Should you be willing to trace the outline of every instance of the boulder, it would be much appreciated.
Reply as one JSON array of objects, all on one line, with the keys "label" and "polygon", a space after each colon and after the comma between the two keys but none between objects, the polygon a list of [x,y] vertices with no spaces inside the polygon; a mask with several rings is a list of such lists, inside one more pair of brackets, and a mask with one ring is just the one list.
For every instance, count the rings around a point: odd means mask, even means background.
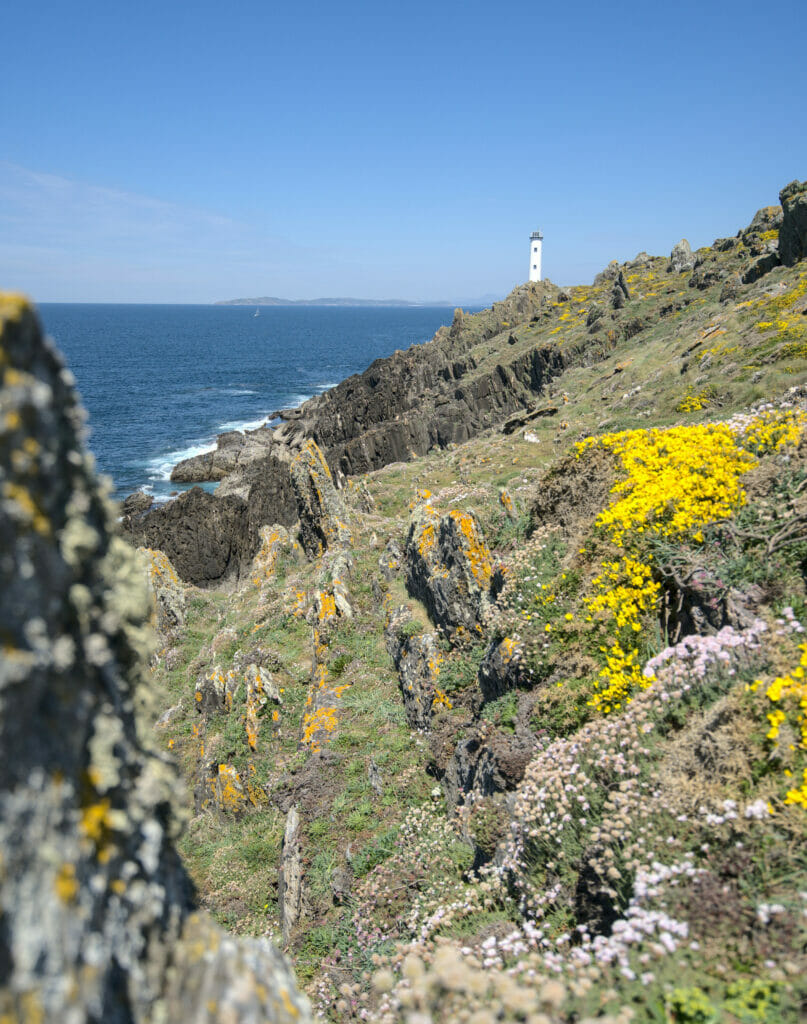
[{"label": "boulder", "polygon": [[238,578],[248,567],[257,549],[257,538],[250,529],[247,502],[235,496],[219,498],[195,486],[166,504],[153,509],[143,517],[123,519],[122,524],[124,532],[136,545],[163,551],[183,580],[201,587],[207,587],[227,579]]},{"label": "boulder", "polygon": [[121,508],[121,513],[124,517],[138,515],[148,510],[152,506],[154,501],[153,496],[149,495],[142,491],[138,490],[125,498],[122,503]]},{"label": "boulder", "polygon": [[535,738],[528,730],[518,730],[514,734],[497,728],[489,722],[482,721],[476,724],[467,736],[460,740],[442,778],[443,788],[449,807],[453,808],[465,800],[470,792],[479,797],[488,797],[495,794],[514,790],[523,779],[527,766],[534,756],[537,746]]},{"label": "boulder", "polygon": [[680,273],[684,271],[693,269],[695,265],[695,258],[688,241],[686,239],[682,239],[672,248],[668,270],[674,273]]},{"label": "boulder", "polygon": [[611,260],[604,270],[597,274],[593,281],[593,286],[597,287],[617,277],[620,271],[620,267],[617,260]]},{"label": "boulder", "polygon": [[175,482],[194,483],[223,480],[238,468],[263,455],[268,447],[273,443],[272,432],[264,427],[253,431],[231,431],[218,435],[215,449],[181,461],[172,469],[170,480]]},{"label": "boulder", "polygon": [[268,940],[232,940],[204,914],[196,912],[194,891],[174,845],[182,821],[174,804],[180,785],[176,770],[156,745],[154,696],[149,683],[148,658],[152,646],[147,588],[137,556],[117,535],[114,510],[102,492],[81,441],[84,420],[69,373],[43,337],[34,313],[21,298],[0,296],[0,369],[2,373],[3,443],[0,448],[0,606],[4,651],[0,664],[0,742],[6,767],[0,779],[0,966],[0,1018],[17,1021],[136,1024],[164,1020],[206,1022],[228,1018],[242,1023],[310,1021],[307,1000],[299,994],[287,964]]},{"label": "boulder", "polygon": [[490,553],[475,514],[460,510],[453,510],[441,517],[427,500],[417,505],[412,514],[405,549],[407,568],[407,586],[410,594],[424,603],[434,624],[451,634],[464,631],[480,634],[491,602],[490,597],[493,569]]},{"label": "boulder", "polygon": [[782,205],[782,221],[779,233],[779,256],[784,266],[792,266],[807,255],[807,181],[800,182],[795,180],[780,191],[780,201]]},{"label": "boulder", "polygon": [[747,266],[741,278],[743,284],[750,284],[755,282],[781,264],[781,260],[778,252],[770,252],[760,256]]}]

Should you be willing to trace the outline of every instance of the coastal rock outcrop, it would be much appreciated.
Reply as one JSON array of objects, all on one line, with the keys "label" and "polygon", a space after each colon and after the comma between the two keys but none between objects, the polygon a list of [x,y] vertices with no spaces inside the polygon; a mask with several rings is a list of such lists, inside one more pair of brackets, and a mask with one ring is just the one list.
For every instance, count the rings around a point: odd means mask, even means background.
[{"label": "coastal rock outcrop", "polygon": [[779,253],[782,263],[786,266],[792,266],[807,255],[807,181],[800,182],[796,180],[784,187],[780,193],[783,214],[779,235]]},{"label": "coastal rock outcrop", "polygon": [[195,486],[166,504],[153,509],[143,517],[124,518],[122,525],[124,532],[136,545],[163,551],[184,581],[205,587],[227,579],[238,578],[242,571],[251,561],[258,548],[258,537],[250,528],[250,517],[247,502],[233,494],[219,498]]},{"label": "coastal rock outcrop", "polygon": [[0,296],[1,445],[0,450],[0,603],[4,653],[0,663],[0,746],[4,752],[4,771],[0,780],[0,843],[3,853],[0,894],[0,1015],[4,1020],[75,1024],[143,1024],[157,1020],[288,1024],[310,1020],[307,1000],[299,994],[287,964],[269,941],[229,939],[206,915],[195,912],[193,889],[174,846],[180,823],[173,802],[178,783],[175,767],[155,745],[147,660],[152,645],[147,588],[137,556],[116,534],[113,509],[96,482],[91,460],[82,447],[83,418],[69,373],[42,336],[34,313],[21,298]]},{"label": "coastal rock outcrop", "polygon": [[272,443],[272,432],[262,427],[251,431],[231,431],[218,435],[216,449],[180,461],[172,470],[170,479],[174,482],[189,483],[197,483],[222,480],[239,466],[262,456]]},{"label": "coastal rock outcrop", "polygon": [[[221,480],[214,500],[240,499],[246,506],[245,522],[235,522],[240,514],[234,505],[223,517],[233,522],[218,524],[216,544],[211,543],[204,521],[214,507],[204,498],[186,499],[181,512],[166,513],[159,507],[124,520],[135,543],[165,549],[183,579],[204,586],[221,579],[237,578],[258,546],[259,527],[276,522],[290,528],[297,518],[300,499],[305,509],[314,508],[304,480],[293,483],[294,465],[311,457],[302,453],[310,442],[317,445],[324,463],[335,476],[355,475],[424,454],[433,448],[463,442],[529,405],[576,355],[574,349],[552,344],[514,346],[505,361],[491,361],[471,352],[504,331],[514,338],[513,329],[548,313],[550,299],[559,293],[549,281],[525,283],[491,308],[475,314],[456,313],[452,325],[439,329],[432,341],[375,361],[366,371],[307,401],[295,410],[280,410],[281,426],[221,436],[216,451],[185,462],[172,479],[188,481]],[[303,527],[308,553],[316,552],[324,540],[310,524]],[[167,534],[177,531],[183,535],[171,541]]]},{"label": "coastal rock outcrop", "polygon": [[673,273],[680,273],[684,271],[693,269],[695,265],[695,257],[691,249],[689,242],[685,239],[681,239],[673,248],[671,252],[669,268]]}]

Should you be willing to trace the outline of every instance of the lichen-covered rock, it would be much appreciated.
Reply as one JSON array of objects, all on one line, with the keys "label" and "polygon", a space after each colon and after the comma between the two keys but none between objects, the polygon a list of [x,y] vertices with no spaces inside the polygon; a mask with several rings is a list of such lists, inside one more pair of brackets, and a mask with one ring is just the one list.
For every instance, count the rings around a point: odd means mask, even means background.
[{"label": "lichen-covered rock", "polygon": [[684,271],[693,269],[695,265],[695,257],[691,249],[689,242],[685,239],[681,239],[672,249],[670,257],[669,269],[674,273],[680,273]]},{"label": "lichen-covered rock", "polygon": [[323,553],[327,548],[350,543],[351,535],[347,523],[347,514],[345,506],[335,487],[329,467],[316,443],[309,440],[293,460],[291,467],[291,478],[297,502],[302,545],[310,558]]},{"label": "lichen-covered rock", "polygon": [[[782,206],[770,205],[759,209],[746,229],[741,232],[741,237],[745,242],[751,235],[762,235],[772,231],[777,231],[781,228],[783,217]],[[715,248],[727,249],[732,247],[728,243],[734,241],[729,239],[720,239],[715,242]],[[719,248],[718,241],[724,244]]]},{"label": "lichen-covered rock", "polygon": [[195,690],[195,700],[197,711],[203,714],[212,713],[228,713],[232,710],[234,697],[239,688],[241,682],[238,672],[234,669],[230,669],[225,672],[220,665],[216,665],[211,671],[206,671],[200,674],[196,681]]},{"label": "lichen-covered rock", "polygon": [[[177,1024],[221,1024],[226,1021],[241,1024],[302,1024],[310,1019],[307,999],[300,994],[289,975],[284,957],[272,944],[263,939],[234,938],[222,932],[205,915],[193,914],[188,918],[175,953],[173,970],[164,1002],[165,1010],[163,1020]],[[233,984],[233,979],[239,979],[239,984]]]},{"label": "lichen-covered rock", "polygon": [[292,806],[287,813],[281,852],[281,860],[278,883],[279,913],[284,944],[288,945],[293,929],[301,917],[303,905],[303,872],[300,821],[297,806]]},{"label": "lichen-covered rock", "polygon": [[430,632],[411,633],[412,621],[407,608],[403,605],[391,614],[386,630],[386,646],[396,668],[407,721],[410,728],[424,731],[430,728],[435,706],[443,706],[447,699],[438,689],[437,684],[443,657],[437,646],[435,634]]},{"label": "lichen-covered rock", "polygon": [[779,255],[782,263],[786,266],[792,266],[807,255],[807,181],[794,180],[779,192],[783,213],[779,235]]},{"label": "lichen-covered rock", "polygon": [[163,552],[144,548],[137,549],[146,559],[147,578],[154,607],[157,629],[165,641],[171,638],[184,625],[186,612],[186,596],[185,589],[168,557]]},{"label": "lichen-covered rock", "polygon": [[476,517],[469,512],[454,509],[441,517],[427,500],[417,505],[413,512],[406,541],[407,585],[410,593],[425,604],[434,623],[451,634],[464,629],[480,635],[483,631],[482,625],[490,605],[490,591],[493,574],[491,556]]},{"label": "lichen-covered rock", "polygon": [[259,586],[269,581],[274,577],[279,556],[284,552],[292,552],[296,544],[282,525],[276,524],[270,526],[262,526],[259,530],[259,536],[260,546],[252,564],[250,575],[254,585]]},{"label": "lichen-covered rock", "polygon": [[525,652],[523,644],[508,636],[499,641],[492,643],[480,665],[478,673],[478,683],[485,701],[492,701],[510,691],[528,684],[528,673],[525,662]]},{"label": "lichen-covered rock", "polygon": [[264,714],[270,702],[276,705],[281,704],[280,688],[270,672],[254,664],[250,664],[245,671],[246,695],[245,730],[249,748],[255,751]]},{"label": "lichen-covered rock", "polygon": [[198,1021],[217,1019],[209,1006],[236,1007],[239,1024],[308,1020],[307,1003],[297,992],[288,967],[270,943],[230,941],[207,917],[193,918],[193,891],[173,844],[181,822],[172,805],[179,781],[174,767],[159,750],[152,726],[156,717],[146,669],[150,651],[149,600],[142,570],[133,551],[116,534],[113,508],[100,489],[82,442],[83,418],[70,375],[43,339],[33,311],[17,296],[0,296],[0,607],[3,653],[0,663],[0,746],[5,756],[0,787],[0,1018],[11,1021],[36,1020],[48,1024],[143,1024],[156,1020]]}]

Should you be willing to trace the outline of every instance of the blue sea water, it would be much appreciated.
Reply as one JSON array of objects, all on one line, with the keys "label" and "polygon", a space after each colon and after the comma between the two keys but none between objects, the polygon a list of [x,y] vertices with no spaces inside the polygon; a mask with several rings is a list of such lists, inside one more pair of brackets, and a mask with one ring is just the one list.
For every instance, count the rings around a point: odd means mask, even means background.
[{"label": "blue sea water", "polygon": [[375,359],[430,339],[439,326],[451,321],[452,311],[444,307],[262,307],[257,318],[253,307],[235,306],[71,304],[43,304],[38,308],[45,328],[65,356],[90,416],[90,446],[100,471],[112,477],[116,498],[141,488],[163,501],[179,486],[169,482],[171,468],[179,460],[214,447],[217,433],[260,426],[273,410],[296,405],[366,367]]}]

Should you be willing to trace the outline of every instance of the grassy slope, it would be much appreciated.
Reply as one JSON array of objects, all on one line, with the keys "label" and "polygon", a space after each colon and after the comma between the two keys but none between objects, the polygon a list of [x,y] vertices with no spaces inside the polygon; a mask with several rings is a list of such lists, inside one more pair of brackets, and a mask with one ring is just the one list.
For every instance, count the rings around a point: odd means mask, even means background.
[{"label": "grassy slope", "polygon": [[[800,540],[770,552],[770,541],[789,500],[793,521],[800,513],[803,448],[769,453],[751,473],[733,545],[715,531],[699,543],[689,533],[654,543],[655,567],[698,568],[741,591],[759,586],[757,614],[769,623],[763,646],[728,675],[713,670],[694,698],[673,699],[674,714],[652,708],[654,739],[628,753],[642,787],[634,803],[613,801],[614,782],[588,778],[589,820],[559,840],[560,855],[548,853],[540,834],[509,853],[523,857],[509,888],[469,877],[469,834],[490,851],[511,831],[542,820],[541,806],[523,785],[511,800],[482,800],[455,831],[425,766],[435,757],[435,736],[451,747],[472,723],[476,668],[484,647],[446,649],[441,679],[453,706],[436,717],[431,737],[412,734],[406,725],[393,666],[384,649],[382,591],[428,618],[405,593],[401,575],[383,584],[376,564],[388,536],[402,542],[414,491],[427,486],[438,508],[474,508],[496,558],[510,567],[506,600],[489,634],[518,636],[534,674],[535,689],[507,695],[483,710],[483,718],[506,732],[527,722],[545,747],[615,720],[590,705],[614,632],[604,615],[586,621],[593,580],[614,552],[594,521],[616,471],[611,457],[573,458],[572,444],[590,435],[724,418],[804,381],[807,368],[807,267],[779,268],[721,304],[720,283],[704,291],[686,287],[690,274],[670,275],[662,258],[624,270],[633,297],[627,308],[592,335],[585,322],[592,301],[606,305],[611,286],[569,289],[540,321],[504,331],[472,352],[481,369],[508,353],[551,341],[582,353],[550,389],[560,412],[506,437],[495,429],[463,446],[388,467],[366,477],[375,512],[351,511],[357,540],[350,590],[356,614],[333,627],[326,660],[344,690],[325,755],[313,755],[298,745],[312,664],[311,628],[294,608],[301,591],[310,603],[320,568],[284,554],[271,579],[233,593],[193,591],[187,625],[175,649],[154,668],[166,706],[180,705],[163,734],[195,785],[201,760],[231,764],[255,777],[254,798],[238,816],[205,808],[192,819],[182,849],[206,903],[232,930],[277,934],[277,873],[287,791],[295,792],[304,827],[306,913],[290,944],[296,968],[323,1011],[342,1021],[366,1011],[392,1022],[419,1008],[440,1021],[500,1007],[498,1019],[519,1020],[543,1011],[554,1019],[634,1008],[638,1020],[795,1019],[804,969],[804,808],[782,803],[791,752],[767,739],[767,681],[799,663],[798,634],[773,622],[786,606],[807,622],[802,564],[807,548]],[[561,989],[545,987],[555,975],[540,949],[565,956],[581,914],[581,864],[593,847],[612,851],[601,864],[618,872],[611,903],[627,914],[637,874],[655,860],[692,866],[684,882],[660,883],[654,911],[688,923],[687,941],[650,935],[631,952],[630,966],[599,962],[561,971]],[[265,716],[254,753],[245,742],[243,686],[235,693],[232,710],[210,718],[202,736],[193,687],[199,673],[228,668],[256,644],[273,652],[274,675],[284,690],[277,723]],[[563,528],[544,521],[528,540],[529,514],[544,473],[555,466],[592,477],[591,500],[567,512]],[[658,614],[642,614],[635,647],[642,661],[665,646]],[[523,926],[526,903],[546,942],[535,950],[521,931],[522,950],[506,937]],[[459,966],[435,944],[449,936],[478,954]],[[350,900],[335,903],[331,882],[348,867],[354,876]],[[744,258],[736,249],[701,254],[733,270]],[[771,799],[777,812],[759,823],[742,809]],[[513,966],[512,988],[503,991],[490,964]],[[498,498],[502,486],[512,495],[518,516],[508,519]],[[580,734],[610,754],[613,736]],[[370,785],[371,760],[381,775],[381,796]],[[401,983],[402,943],[419,958],[406,961]],[[716,747],[711,760],[693,754],[706,744]],[[725,800],[735,800],[737,817],[726,817]],[[435,909],[458,904],[434,924]],[[752,693],[745,685],[758,677],[766,684]]]}]

